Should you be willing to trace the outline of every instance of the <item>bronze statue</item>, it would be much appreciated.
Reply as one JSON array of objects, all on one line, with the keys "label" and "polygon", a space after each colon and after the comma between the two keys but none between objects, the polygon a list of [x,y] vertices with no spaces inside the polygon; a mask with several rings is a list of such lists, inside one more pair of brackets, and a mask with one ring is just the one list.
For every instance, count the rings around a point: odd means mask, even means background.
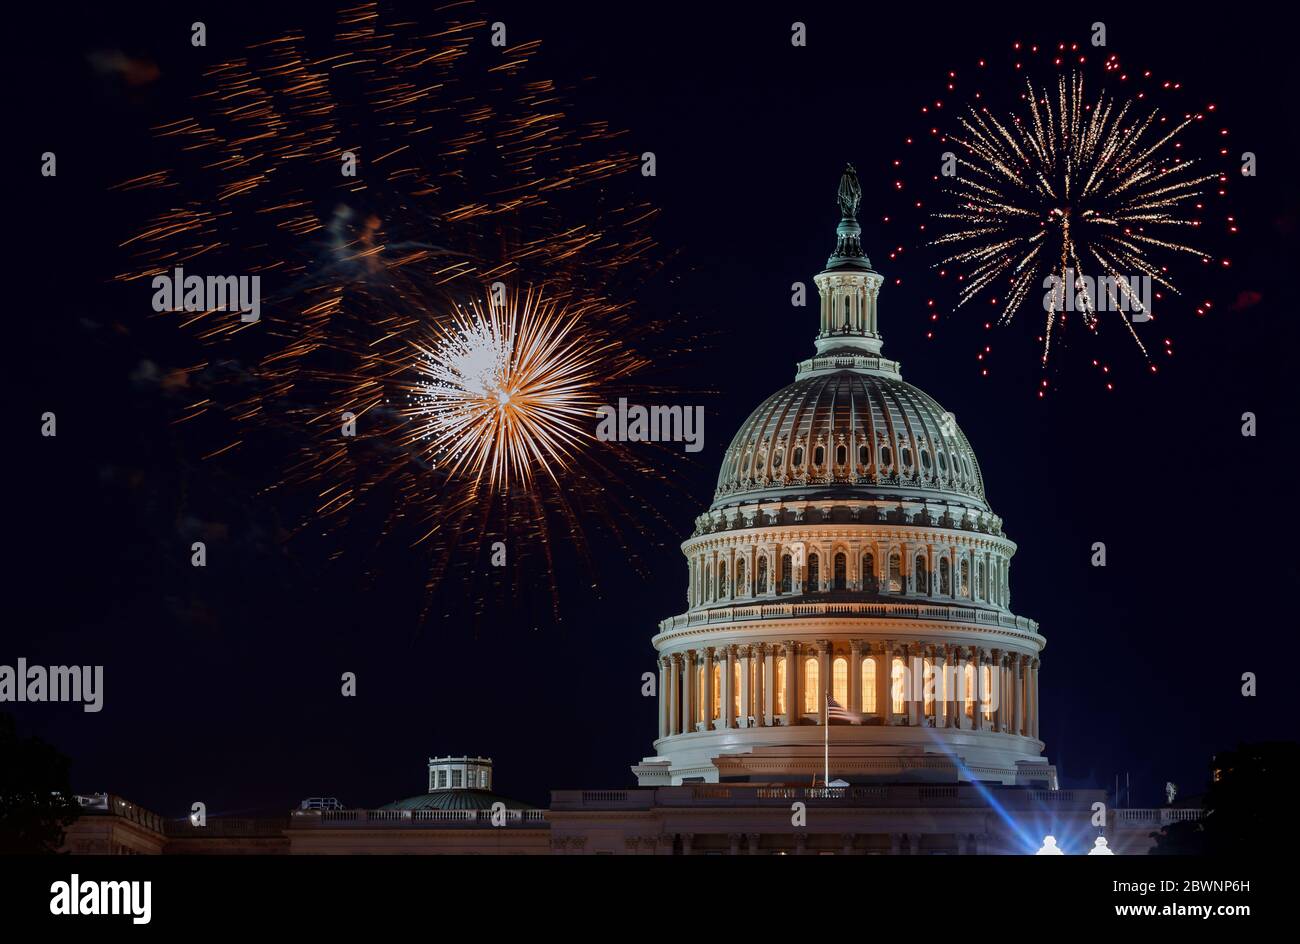
[{"label": "bronze statue", "polygon": [[838,192],[838,202],[844,218],[856,218],[862,192],[854,166],[850,162],[846,167],[840,182]]}]

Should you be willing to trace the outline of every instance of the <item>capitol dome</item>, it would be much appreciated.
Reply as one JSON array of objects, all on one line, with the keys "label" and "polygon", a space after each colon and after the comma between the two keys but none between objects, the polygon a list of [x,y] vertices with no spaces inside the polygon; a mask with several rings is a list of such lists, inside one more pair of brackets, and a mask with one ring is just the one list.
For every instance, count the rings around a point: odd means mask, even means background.
[{"label": "capitol dome", "polygon": [[1009,571],[1016,548],[987,502],[979,461],[953,415],[920,389],[903,381],[898,363],[883,356],[877,302],[884,281],[862,249],[857,213],[861,190],[851,165],[841,177],[835,251],[815,280],[820,302],[814,354],[798,365],[795,380],[767,398],[743,423],[724,454],[713,500],[682,547],[687,566],[686,610],[661,622],[652,641],[659,655],[659,733],[654,753],[633,768],[642,786],[695,782],[953,782],[966,780],[1056,788],[1056,777],[1038,738],[1038,671],[1045,642],[1035,622],[1011,612]]},{"label": "capitol dome", "polygon": [[795,382],[770,396],[744,422],[725,453],[712,509],[776,497],[798,497],[818,494],[893,497],[934,494],[970,508],[987,511],[978,461],[954,417],[924,392],[893,375],[865,369],[839,369],[833,367],[801,371]]}]

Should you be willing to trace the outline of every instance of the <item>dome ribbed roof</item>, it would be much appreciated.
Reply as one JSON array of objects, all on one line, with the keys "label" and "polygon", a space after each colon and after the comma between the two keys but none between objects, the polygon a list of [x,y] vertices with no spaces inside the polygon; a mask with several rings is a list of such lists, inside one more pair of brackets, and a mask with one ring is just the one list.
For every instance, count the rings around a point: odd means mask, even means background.
[{"label": "dome ribbed roof", "polygon": [[881,372],[847,369],[812,372],[767,398],[742,425],[726,451],[713,503],[715,509],[748,501],[792,497],[922,498],[929,494],[988,511],[978,463],[969,443],[953,418],[929,395],[896,377]]},{"label": "dome ribbed roof", "polygon": [[469,789],[445,789],[418,795],[384,805],[381,809],[390,810],[483,810],[490,809],[496,801],[503,803],[507,809],[535,809],[530,805],[483,790]]}]

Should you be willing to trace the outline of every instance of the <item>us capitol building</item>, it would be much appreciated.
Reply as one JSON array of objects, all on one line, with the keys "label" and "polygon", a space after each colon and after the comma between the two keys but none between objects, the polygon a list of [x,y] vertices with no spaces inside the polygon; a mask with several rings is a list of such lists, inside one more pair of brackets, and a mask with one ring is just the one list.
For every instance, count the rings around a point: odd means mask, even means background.
[{"label": "us capitol building", "polygon": [[815,279],[821,302],[814,356],[799,364],[794,382],[771,395],[746,419],[725,453],[713,502],[683,546],[688,568],[687,611],[661,623],[654,644],[659,653],[659,733],[655,755],[634,768],[642,786],[691,782],[803,780],[823,771],[827,733],[831,773],[850,782],[981,782],[1056,788],[1055,770],[1042,758],[1038,706],[1039,656],[1045,644],[1036,624],[1010,610],[1009,569],[1016,548],[987,502],[976,455],[952,415],[927,394],[902,380],[899,364],[883,356],[877,300],[883,280],[862,249],[856,213],[861,190],[851,166],[841,179],[836,249]]},{"label": "us capitol building", "polygon": [[315,799],[280,817],[252,820],[166,821],[113,795],[83,799],[84,814],[67,832],[72,852],[619,854],[1023,854],[1035,852],[1050,834],[1067,854],[1083,854],[1104,838],[1115,853],[1145,852],[1153,829],[1200,815],[1200,809],[1110,809],[1103,790],[1061,790],[1040,738],[1039,683],[1044,640],[1036,623],[1011,611],[1010,566],[1016,547],[989,505],[976,455],[951,413],[902,378],[898,363],[883,356],[878,301],[883,280],[862,249],[857,213],[861,191],[851,166],[839,186],[840,219],[834,251],[815,281],[821,299],[814,355],[798,365],[794,381],[757,406],[726,449],[713,502],[682,546],[687,566],[686,611],[661,622],[652,641],[658,655],[658,732],[653,754],[632,767],[638,787],[552,791],[549,809],[536,809],[493,793],[491,759],[467,756],[430,758],[427,792],[371,810]]}]

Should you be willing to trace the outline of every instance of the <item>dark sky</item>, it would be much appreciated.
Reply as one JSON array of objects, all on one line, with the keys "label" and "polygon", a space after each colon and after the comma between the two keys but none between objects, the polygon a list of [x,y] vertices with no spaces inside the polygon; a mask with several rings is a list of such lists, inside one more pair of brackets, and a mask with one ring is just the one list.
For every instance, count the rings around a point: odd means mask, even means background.
[{"label": "dark sky", "polygon": [[[1125,7],[1092,14],[941,13],[928,5],[801,4],[797,14],[748,6],[603,4],[554,12],[549,4],[485,4],[484,16],[507,21],[512,37],[544,40],[536,71],[581,88],[574,110],[629,129],[632,149],[657,153],[658,177],[636,182],[664,212],[654,234],[675,257],[673,285],[647,287],[642,314],[674,316],[711,338],[689,357],[698,387],[710,386],[705,450],[683,476],[691,501],[659,509],[672,521],[641,580],[605,548],[594,575],[569,581],[560,624],[498,597],[480,621],[457,617],[415,626],[422,559],[398,546],[377,549],[380,581],[352,578],[277,540],[293,508],[255,495],[259,455],[228,465],[198,462],[200,446],[171,425],[171,405],[131,382],[141,359],[180,357],[107,280],[124,265],[117,245],[139,224],[138,209],[106,187],[162,162],[147,128],[183,108],[203,63],[290,26],[329,23],[327,5],[220,4],[204,10],[42,10],[12,34],[19,128],[10,145],[9,199],[18,203],[9,281],[11,424],[10,600],[0,664],[104,664],[106,710],[92,715],[68,705],[21,705],[20,730],[46,738],[72,757],[75,788],[112,791],[171,816],[203,799],[211,813],[288,808],[307,795],[335,795],[352,805],[374,805],[421,791],[427,755],[466,752],[494,756],[500,792],[543,803],[550,788],[624,786],[655,735],[655,704],[639,695],[656,621],[683,608],[686,570],[676,545],[711,499],[718,461],[740,421],[810,353],[815,315],[789,307],[789,284],[819,271],[833,245],[835,184],[844,161],[855,161],[863,181],[864,245],[891,283],[880,299],[887,353],[902,361],[904,376],[953,411],[979,454],[990,502],[1019,548],[1011,569],[1012,609],[1037,620],[1048,641],[1041,681],[1044,741],[1065,785],[1104,785],[1130,771],[1136,805],[1156,804],[1166,779],[1198,793],[1211,753],[1244,740],[1288,738],[1294,551],[1296,325],[1289,290],[1297,252],[1295,78],[1281,33],[1264,12],[1207,21]],[[1198,320],[1186,303],[1169,314],[1178,353],[1150,378],[1132,353],[1108,338],[1118,389],[1106,393],[1095,372],[1062,369],[1041,401],[1032,333],[1025,324],[990,335],[998,350],[987,378],[973,355],[984,338],[957,317],[929,343],[924,302],[943,290],[918,251],[887,260],[900,235],[879,222],[892,203],[890,161],[947,71],[1022,42],[1086,41],[1093,20],[1107,22],[1110,47],[1129,63],[1180,79],[1218,107],[1236,148],[1259,154],[1259,177],[1231,185],[1242,232],[1230,245],[1233,268],[1208,286],[1215,314]],[[158,80],[129,93],[94,75],[87,54],[116,48],[159,65]],[[201,572],[187,566],[192,522],[219,522],[230,547]],[[208,50],[189,47],[189,23],[202,17],[209,30]],[[58,152],[57,180],[36,176],[37,154]],[[790,21],[807,21],[809,48],[790,48]],[[58,439],[38,438],[38,416],[57,412]],[[358,673],[359,698],[339,697],[340,672]],[[1259,697],[1240,696],[1242,672],[1259,673]],[[1089,566],[1092,542],[1106,542],[1108,567]],[[1258,415],[1258,437],[1240,436],[1242,412]],[[1242,291],[1259,303],[1229,311]]]}]

